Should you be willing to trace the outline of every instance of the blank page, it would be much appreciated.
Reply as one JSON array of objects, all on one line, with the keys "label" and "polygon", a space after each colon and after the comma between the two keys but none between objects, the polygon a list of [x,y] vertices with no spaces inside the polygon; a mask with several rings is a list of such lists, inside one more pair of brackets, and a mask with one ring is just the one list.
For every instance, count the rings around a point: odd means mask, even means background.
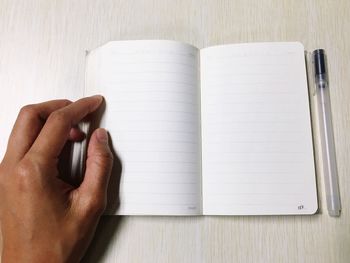
[{"label": "blank page", "polygon": [[202,124],[203,213],[214,215],[252,215],[275,214],[311,214],[317,211],[317,201],[310,116],[304,52],[303,46],[299,43],[252,43],[212,47],[201,50]]},{"label": "blank page", "polygon": [[106,100],[106,109],[102,119],[101,126],[106,128],[111,135],[114,147],[122,163],[122,170],[119,195],[117,189],[111,189],[114,195],[112,202],[116,202],[120,199],[116,214],[123,215],[195,215],[201,213],[200,149],[199,102],[199,68],[198,50],[192,46],[170,41],[119,41],[111,42],[92,52],[88,58],[86,95],[103,94]]}]

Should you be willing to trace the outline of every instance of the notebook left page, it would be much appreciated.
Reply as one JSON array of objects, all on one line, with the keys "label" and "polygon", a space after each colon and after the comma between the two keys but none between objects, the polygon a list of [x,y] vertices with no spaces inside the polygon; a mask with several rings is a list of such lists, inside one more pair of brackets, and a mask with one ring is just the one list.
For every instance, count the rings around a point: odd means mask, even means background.
[{"label": "notebook left page", "polygon": [[[111,42],[91,52],[87,59],[86,84],[85,95],[102,94],[106,101],[106,108],[101,120],[100,126],[106,128],[110,133],[114,149],[122,165],[120,183],[112,183],[110,189],[107,213],[122,215],[194,215],[201,214],[200,149],[200,121],[198,50],[192,46],[172,41],[146,40],[139,41],[117,41]],[[113,173],[111,181],[120,175]]]}]

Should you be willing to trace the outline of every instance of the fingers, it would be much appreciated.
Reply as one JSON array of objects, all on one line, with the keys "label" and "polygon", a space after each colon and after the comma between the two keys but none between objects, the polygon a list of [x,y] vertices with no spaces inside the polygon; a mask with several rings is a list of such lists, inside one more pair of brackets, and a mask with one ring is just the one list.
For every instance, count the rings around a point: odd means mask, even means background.
[{"label": "fingers", "polygon": [[93,213],[101,214],[104,210],[106,203],[106,198],[108,185],[113,163],[113,156],[108,144],[108,135],[105,129],[99,128],[92,135],[89,142],[86,165],[86,170],[83,182],[77,190],[78,192],[78,199],[80,203],[78,207],[83,207]]},{"label": "fingers", "polygon": [[51,113],[68,105],[72,103],[71,101],[67,100],[53,100],[47,102],[36,104],[26,106],[22,108],[18,116],[13,129],[10,136],[8,144],[7,151],[5,158],[15,162],[23,158],[25,154],[30,148],[34,142],[43,126],[46,120]]},{"label": "fingers", "polygon": [[103,100],[103,96],[94,96],[81,99],[67,106],[52,113],[49,117],[36,140],[30,150],[32,152],[38,153],[50,158],[54,158],[58,157],[61,151],[68,139],[70,135],[71,128],[89,114],[95,111],[100,105]]},{"label": "fingers", "polygon": [[71,141],[82,141],[85,137],[85,133],[81,131],[78,127],[75,127],[71,128],[71,129],[69,133],[69,138],[67,138]]}]

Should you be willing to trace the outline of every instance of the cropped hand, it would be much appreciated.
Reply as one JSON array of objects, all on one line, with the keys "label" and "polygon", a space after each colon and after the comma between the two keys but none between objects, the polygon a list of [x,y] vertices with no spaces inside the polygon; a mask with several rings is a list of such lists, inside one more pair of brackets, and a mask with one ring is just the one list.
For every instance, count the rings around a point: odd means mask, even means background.
[{"label": "cropped hand", "polygon": [[113,161],[112,153],[108,145],[108,135],[104,129],[98,129],[93,132],[88,147],[85,176],[83,181],[79,187],[75,187],[63,181],[57,167],[60,153],[68,140],[77,141],[83,139],[83,135],[75,126],[85,117],[97,110],[103,100],[103,96],[94,96],[79,100],[73,103],[66,100],[56,100],[33,105],[25,106],[20,112],[10,136],[6,153],[0,165],[0,218],[3,242],[2,262],[78,262],[84,254],[93,236],[100,217],[105,209],[107,188]]}]

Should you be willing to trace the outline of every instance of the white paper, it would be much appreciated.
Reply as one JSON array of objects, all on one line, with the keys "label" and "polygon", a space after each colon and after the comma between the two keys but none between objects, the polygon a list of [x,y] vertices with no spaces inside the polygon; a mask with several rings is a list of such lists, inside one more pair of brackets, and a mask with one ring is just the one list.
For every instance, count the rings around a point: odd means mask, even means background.
[{"label": "white paper", "polygon": [[[198,50],[191,46],[171,41],[119,41],[111,42],[89,54],[88,61],[86,95],[101,94],[105,97],[107,106],[101,125],[107,129],[111,135],[114,147],[122,163],[122,171],[119,195],[121,205],[115,213],[121,215],[139,214],[156,215],[195,215],[201,213],[200,153],[199,94]],[[112,189],[115,193],[113,201],[117,201],[118,189]]]},{"label": "white paper", "polygon": [[202,142],[202,151],[203,213],[214,215],[302,214],[311,214],[317,211],[317,201],[309,104],[303,46],[299,43],[251,43],[211,47],[201,50]]}]

